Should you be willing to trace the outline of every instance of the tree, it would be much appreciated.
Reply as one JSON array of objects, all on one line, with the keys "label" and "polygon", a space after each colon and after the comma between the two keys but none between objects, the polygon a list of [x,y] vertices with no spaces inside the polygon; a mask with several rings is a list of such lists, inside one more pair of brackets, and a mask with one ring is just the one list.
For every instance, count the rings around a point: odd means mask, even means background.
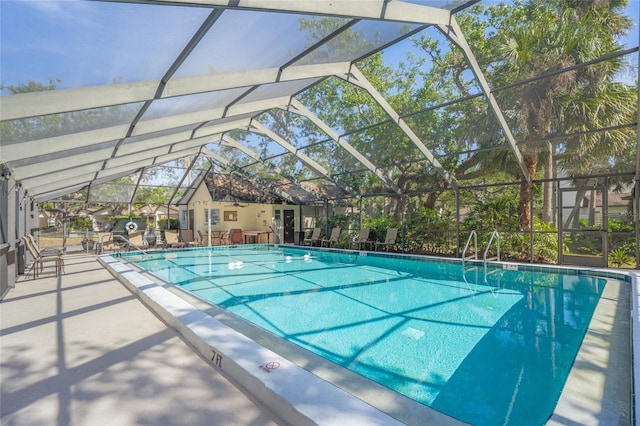
[{"label": "tree", "polygon": [[[633,89],[612,80],[622,64],[618,58],[563,72],[554,72],[619,51],[616,37],[629,29],[630,21],[619,14],[626,1],[599,2],[581,1],[515,1],[512,6],[499,4],[486,7],[480,4],[459,16],[460,24],[489,82],[495,87],[529,79],[533,81],[497,93],[498,102],[507,117],[530,175],[535,179],[541,169],[551,178],[551,154],[557,155],[558,163],[567,174],[586,173],[604,158],[608,161],[625,152],[633,141],[625,130],[591,133],[552,144],[545,141],[548,137],[630,123],[635,99]],[[464,138],[477,150],[458,164],[454,174],[460,180],[475,179],[480,175],[502,170],[521,180],[519,199],[519,221],[521,229],[529,229],[531,221],[530,212],[531,189],[509,151],[485,150],[496,146],[496,138],[501,138],[501,131],[478,97],[459,105],[464,111],[457,137]],[[432,37],[424,36],[416,41],[417,45],[433,57],[433,65],[425,81],[439,81],[440,91],[467,97],[477,91],[477,84],[464,76],[468,67],[462,54],[454,49],[444,53]],[[546,77],[533,80],[548,73]]]},{"label": "tree", "polygon": [[[631,123],[633,92],[627,87],[612,80],[623,64],[617,59],[558,73],[522,86],[516,92],[518,96],[507,101],[519,111],[517,129],[520,136],[525,165],[534,179],[541,163],[546,166],[547,174],[544,178],[551,178],[553,149],[566,153],[559,163],[569,173],[588,174],[600,160],[621,154],[627,149],[630,139],[626,131],[597,132],[566,140],[557,147],[541,141],[554,134],[569,134]],[[527,79],[592,60],[620,50],[616,37],[629,28],[631,22],[618,13],[625,2],[593,2],[539,1],[535,0],[523,5],[527,18],[524,24],[507,28],[500,34],[499,41],[503,62],[496,67],[496,72],[511,76],[514,81]],[[523,180],[521,187],[519,212],[521,228],[525,229],[530,226],[530,186]],[[550,205],[545,210],[548,222]]]}]

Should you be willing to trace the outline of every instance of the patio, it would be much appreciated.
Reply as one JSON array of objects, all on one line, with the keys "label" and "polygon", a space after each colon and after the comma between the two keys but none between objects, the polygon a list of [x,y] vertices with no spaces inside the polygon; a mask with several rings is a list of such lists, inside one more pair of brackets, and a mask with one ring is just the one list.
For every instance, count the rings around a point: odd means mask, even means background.
[{"label": "patio", "polygon": [[173,329],[168,327],[156,317],[133,295],[100,266],[93,255],[74,254],[65,256],[66,273],[58,278],[46,273],[36,280],[23,276],[2,302],[0,311],[1,383],[1,411],[3,424],[55,424],[59,425],[136,424],[179,424],[272,425],[283,424],[270,410],[224,378],[186,344]]}]

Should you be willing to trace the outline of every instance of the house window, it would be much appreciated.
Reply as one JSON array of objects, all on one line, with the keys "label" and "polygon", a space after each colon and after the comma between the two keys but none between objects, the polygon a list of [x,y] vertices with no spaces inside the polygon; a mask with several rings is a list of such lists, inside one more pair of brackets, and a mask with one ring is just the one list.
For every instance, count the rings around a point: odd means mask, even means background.
[{"label": "house window", "polygon": [[211,225],[216,225],[220,222],[219,215],[220,210],[218,209],[204,209],[205,222],[204,223],[205,225],[209,225],[209,218],[211,221]]},{"label": "house window", "polygon": [[273,213],[273,222],[276,226],[280,226],[280,224],[282,220],[282,210],[275,210]]}]

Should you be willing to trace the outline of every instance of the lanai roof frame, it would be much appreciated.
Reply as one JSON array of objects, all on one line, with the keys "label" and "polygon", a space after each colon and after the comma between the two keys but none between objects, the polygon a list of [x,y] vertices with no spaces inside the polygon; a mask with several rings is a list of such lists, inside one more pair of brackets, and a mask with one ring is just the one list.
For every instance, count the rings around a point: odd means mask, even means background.
[{"label": "lanai roof frame", "polygon": [[[452,11],[403,1],[366,0],[367,7],[363,7],[362,1],[342,0],[331,2],[291,2],[274,0],[233,2],[212,0],[170,1],[158,0],[152,4],[190,7],[195,6],[211,9],[209,14],[160,79],[15,95],[1,98],[0,120],[5,121],[80,110],[143,102],[135,118],[128,124],[69,135],[28,142],[20,143],[20,151],[32,153],[36,150],[30,148],[49,146],[50,155],[62,149],[72,150],[86,148],[96,144],[117,141],[110,157],[99,159],[86,157],[75,170],[51,170],[51,173],[59,173],[60,185],[70,189],[82,184],[89,186],[95,181],[150,167],[181,154],[193,155],[218,134],[245,124],[269,108],[288,108],[295,94],[305,89],[308,85],[293,93],[246,102],[265,85],[288,81],[301,82],[308,78],[312,85],[327,77],[349,75],[354,62],[413,34],[426,26],[433,25],[447,27],[451,25],[453,13],[476,2],[454,2]],[[178,70],[227,10],[250,12],[257,11],[315,16],[339,17],[345,19],[339,28],[278,67],[217,74],[214,80],[207,75],[193,76],[175,76]],[[413,24],[409,31],[389,39],[344,61],[299,64],[326,43],[337,38],[348,28],[365,23],[370,24],[374,22]],[[145,114],[153,103],[162,99],[220,90],[246,87],[245,93],[222,107],[157,119],[145,119]],[[46,173],[25,172],[23,180],[36,198],[53,190],[52,184],[46,181]],[[134,137],[167,130],[168,135],[152,138],[138,146],[139,151],[131,151],[128,141]],[[4,145],[3,156],[7,155],[8,164],[25,158],[9,145]],[[174,134],[173,129],[193,125],[190,133]],[[380,177],[375,164],[364,165]],[[135,1],[119,0],[111,3],[147,3]],[[16,176],[20,181],[20,168],[16,168],[18,172]],[[398,188],[386,183],[398,193]],[[244,117],[234,122],[234,117]],[[324,173],[330,180],[335,178]],[[436,162],[435,157],[427,157]]]}]

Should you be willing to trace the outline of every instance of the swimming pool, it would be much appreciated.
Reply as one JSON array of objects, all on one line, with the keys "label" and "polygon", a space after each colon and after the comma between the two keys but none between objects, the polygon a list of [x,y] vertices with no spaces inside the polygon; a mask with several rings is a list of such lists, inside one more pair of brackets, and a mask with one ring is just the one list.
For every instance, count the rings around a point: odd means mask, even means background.
[{"label": "swimming pool", "polygon": [[475,268],[462,269],[458,262],[424,262],[395,257],[257,245],[154,253],[145,256],[122,254],[142,268],[264,329],[389,388],[457,419],[475,424],[543,424],[552,413],[601,293],[608,279],[574,272],[557,273]]}]

